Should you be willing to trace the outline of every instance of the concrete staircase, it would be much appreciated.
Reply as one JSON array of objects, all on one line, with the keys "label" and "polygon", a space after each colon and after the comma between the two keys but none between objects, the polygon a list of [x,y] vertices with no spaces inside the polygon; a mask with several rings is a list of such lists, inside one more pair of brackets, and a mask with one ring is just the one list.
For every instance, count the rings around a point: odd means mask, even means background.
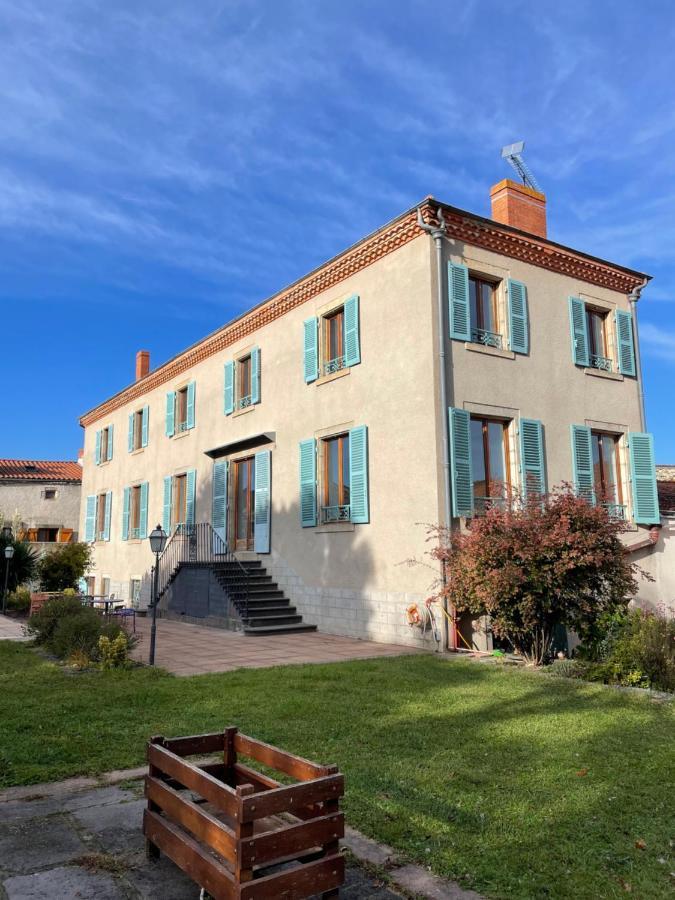
[{"label": "concrete staircase", "polygon": [[247,600],[235,587],[238,576],[236,562],[211,563],[212,570],[224,592],[230,596],[240,615],[244,626],[243,631],[248,635],[280,634],[316,631],[316,625],[304,623],[301,616],[266,570],[259,560],[242,559],[241,564],[247,572]]}]

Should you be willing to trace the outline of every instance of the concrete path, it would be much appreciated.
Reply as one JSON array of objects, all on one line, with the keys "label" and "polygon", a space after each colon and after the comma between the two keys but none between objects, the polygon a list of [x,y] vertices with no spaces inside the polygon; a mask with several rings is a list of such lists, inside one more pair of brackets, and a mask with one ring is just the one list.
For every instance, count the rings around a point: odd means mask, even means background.
[{"label": "concrete path", "polygon": [[24,641],[29,639],[23,634],[23,625],[15,619],[0,614],[0,640]]},{"label": "concrete path", "polygon": [[[148,900],[199,900],[199,888],[176,866],[163,855],[157,863],[147,861],[141,827],[144,806],[142,776],[147,771],[145,767],[106,773],[97,780],[89,777],[74,778],[56,783],[10,788],[0,792],[0,898],[8,900]],[[400,900],[401,896],[435,900],[482,900],[480,895],[431,874],[427,869],[401,861],[392,848],[369,839],[348,826],[342,845],[348,850],[346,882],[339,895],[344,900]]]},{"label": "concrete path", "polygon": [[[9,900],[145,900],[199,900],[199,887],[164,855],[157,863],[147,861],[141,827],[144,802],[141,782],[119,784],[81,790],[52,790],[43,795],[34,787],[33,794],[21,799],[0,801],[0,896]],[[348,862],[346,884],[339,895],[346,900],[400,900],[400,896],[387,888],[382,879],[365,871],[353,862]]]},{"label": "concrete path", "polygon": [[[325,663],[415,653],[420,651],[408,647],[366,641],[315,632],[264,636],[250,636],[234,631],[160,619],[157,623],[156,664],[177,675],[189,675],[231,671],[238,668],[256,668],[305,663]],[[150,638],[150,619],[137,617],[136,626],[139,642],[132,655],[137,659],[147,663]]]}]

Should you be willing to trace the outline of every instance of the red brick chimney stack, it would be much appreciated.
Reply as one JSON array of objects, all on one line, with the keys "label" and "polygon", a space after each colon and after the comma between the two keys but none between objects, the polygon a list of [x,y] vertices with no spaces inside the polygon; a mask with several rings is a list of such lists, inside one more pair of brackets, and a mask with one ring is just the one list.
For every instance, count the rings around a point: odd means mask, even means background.
[{"label": "red brick chimney stack", "polygon": [[508,179],[504,179],[492,187],[490,193],[492,209],[492,219],[499,222],[540,237],[546,238],[547,234],[546,217],[546,199],[545,195],[531,188]]},{"label": "red brick chimney stack", "polygon": [[136,355],[136,381],[138,381],[145,377],[150,372],[150,352],[146,350],[139,350]]}]

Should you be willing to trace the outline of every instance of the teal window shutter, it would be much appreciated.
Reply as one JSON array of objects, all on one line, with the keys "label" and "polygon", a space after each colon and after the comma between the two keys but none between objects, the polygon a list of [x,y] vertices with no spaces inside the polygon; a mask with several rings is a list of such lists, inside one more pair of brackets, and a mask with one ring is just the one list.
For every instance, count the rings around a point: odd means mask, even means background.
[{"label": "teal window shutter", "polygon": [[171,534],[172,518],[172,509],[173,481],[172,476],[167,476],[164,478],[163,497],[163,512],[162,525],[163,529],[167,534]]},{"label": "teal window shutter", "polygon": [[142,422],[141,445],[144,449],[148,444],[149,420],[149,406],[145,405],[142,410]]},{"label": "teal window shutter", "polygon": [[543,426],[541,421],[522,418],[520,422],[520,445],[522,490],[525,497],[541,495],[546,493],[546,482],[543,437]]},{"label": "teal window shutter", "polygon": [[456,408],[449,408],[449,428],[451,459],[451,472],[453,516],[457,517],[464,516],[469,517],[473,515],[473,480],[472,471],[470,415],[467,411]]},{"label": "teal window shutter", "polygon": [[299,445],[300,455],[300,515],[302,527],[308,527],[315,526],[317,522],[316,497],[316,439],[302,440]]},{"label": "teal window shutter", "polygon": [[100,466],[101,460],[101,431],[97,429],[95,437],[95,464]]},{"label": "teal window shutter", "polygon": [[195,394],[196,382],[192,381],[187,386],[186,422],[187,429],[191,429],[195,427]]},{"label": "teal window shutter", "polygon": [[224,367],[224,411],[225,415],[230,415],[234,410],[234,369],[235,365],[233,361],[227,361]]},{"label": "teal window shutter", "polygon": [[148,498],[149,482],[143,482],[140,486],[140,500],[139,523],[139,538],[144,539],[147,537],[148,503]]},{"label": "teal window shutter", "polygon": [[254,347],[251,352],[251,403],[256,404],[260,402],[260,384],[261,380],[260,359],[260,351],[258,347]]},{"label": "teal window shutter", "polygon": [[615,310],[615,325],[617,340],[619,370],[622,374],[635,377],[636,373],[636,367],[633,332],[633,318],[631,313],[620,310]]},{"label": "teal window shutter", "polygon": [[254,550],[258,553],[270,553],[271,491],[271,452],[266,449],[255,454],[255,469]]},{"label": "teal window shutter", "polygon": [[128,540],[129,532],[130,504],[131,498],[131,487],[125,487],[123,494],[122,530],[122,540]]},{"label": "teal window shutter", "polygon": [[346,300],[344,306],[344,336],[345,358],[345,366],[349,367],[360,363],[359,301],[358,295],[353,295]]},{"label": "teal window shutter", "polygon": [[574,482],[576,491],[579,495],[587,499],[590,503],[595,504],[596,500],[594,486],[593,460],[591,430],[589,426],[571,425],[571,432]]},{"label": "teal window shutter", "polygon": [[509,328],[509,348],[516,353],[527,354],[529,350],[529,331],[527,287],[521,282],[509,279],[507,283]]},{"label": "teal window shutter", "polygon": [[128,416],[128,452],[132,452],[134,449],[134,434],[135,414],[131,412]]},{"label": "teal window shutter", "polygon": [[192,469],[186,472],[186,525],[190,526],[194,526],[195,522],[196,481],[196,470]]},{"label": "teal window shutter", "polygon": [[107,457],[108,461],[112,460],[113,456],[113,443],[114,427],[112,424],[108,426]]},{"label": "teal window shutter", "polygon": [[368,442],[367,425],[352,428],[349,433],[350,493],[350,518],[353,523],[362,524],[369,522],[368,452]]},{"label": "teal window shutter", "polygon": [[569,309],[572,355],[573,360],[576,366],[589,366],[589,340],[587,326],[585,306],[584,302],[580,298],[574,297],[569,297]]},{"label": "teal window shutter", "polygon": [[310,383],[316,380],[318,376],[318,320],[314,317],[304,321],[304,379],[306,383]]},{"label": "teal window shutter", "polygon": [[107,492],[105,495],[104,522],[104,529],[103,540],[108,541],[110,540],[111,510],[112,506],[112,492]]},{"label": "teal window shutter", "polygon": [[450,338],[467,341],[471,341],[471,324],[469,294],[469,280],[467,267],[452,263],[448,263],[448,284],[449,308]]},{"label": "teal window shutter", "polygon": [[629,433],[628,441],[630,454],[630,463],[634,522],[639,524],[652,525],[660,523],[660,515],[658,499],[653,441],[652,433]]},{"label": "teal window shutter", "polygon": [[85,542],[91,542],[95,541],[96,501],[96,495],[88,495],[86,499],[85,516]]},{"label": "teal window shutter", "polygon": [[222,461],[220,462],[215,462],[213,467],[212,490],[212,527],[220,539],[227,545],[227,502],[228,472],[229,466],[228,461]]},{"label": "teal window shutter", "polygon": [[175,391],[171,391],[166,393],[166,405],[165,432],[166,436],[172,437],[175,432]]}]

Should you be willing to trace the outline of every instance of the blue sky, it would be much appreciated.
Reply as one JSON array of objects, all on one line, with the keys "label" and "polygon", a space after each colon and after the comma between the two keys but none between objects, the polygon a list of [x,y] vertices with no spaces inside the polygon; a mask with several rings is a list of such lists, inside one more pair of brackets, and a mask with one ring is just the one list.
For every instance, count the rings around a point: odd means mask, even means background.
[{"label": "blue sky", "polygon": [[675,214],[675,107],[673,103],[675,12],[669,0],[533,2],[478,0],[440,4],[418,0],[260,0],[104,2],[93,0],[0,0],[0,341],[4,385],[0,456],[73,459],[81,442],[78,416],[132,380],[135,350],[146,347],[158,364],[431,193],[451,204],[488,215],[488,186],[510,173],[499,157],[502,144],[525,138],[527,159],[548,196],[551,238],[656,276],[639,303],[649,428],[656,434],[657,461],[675,463]]}]

